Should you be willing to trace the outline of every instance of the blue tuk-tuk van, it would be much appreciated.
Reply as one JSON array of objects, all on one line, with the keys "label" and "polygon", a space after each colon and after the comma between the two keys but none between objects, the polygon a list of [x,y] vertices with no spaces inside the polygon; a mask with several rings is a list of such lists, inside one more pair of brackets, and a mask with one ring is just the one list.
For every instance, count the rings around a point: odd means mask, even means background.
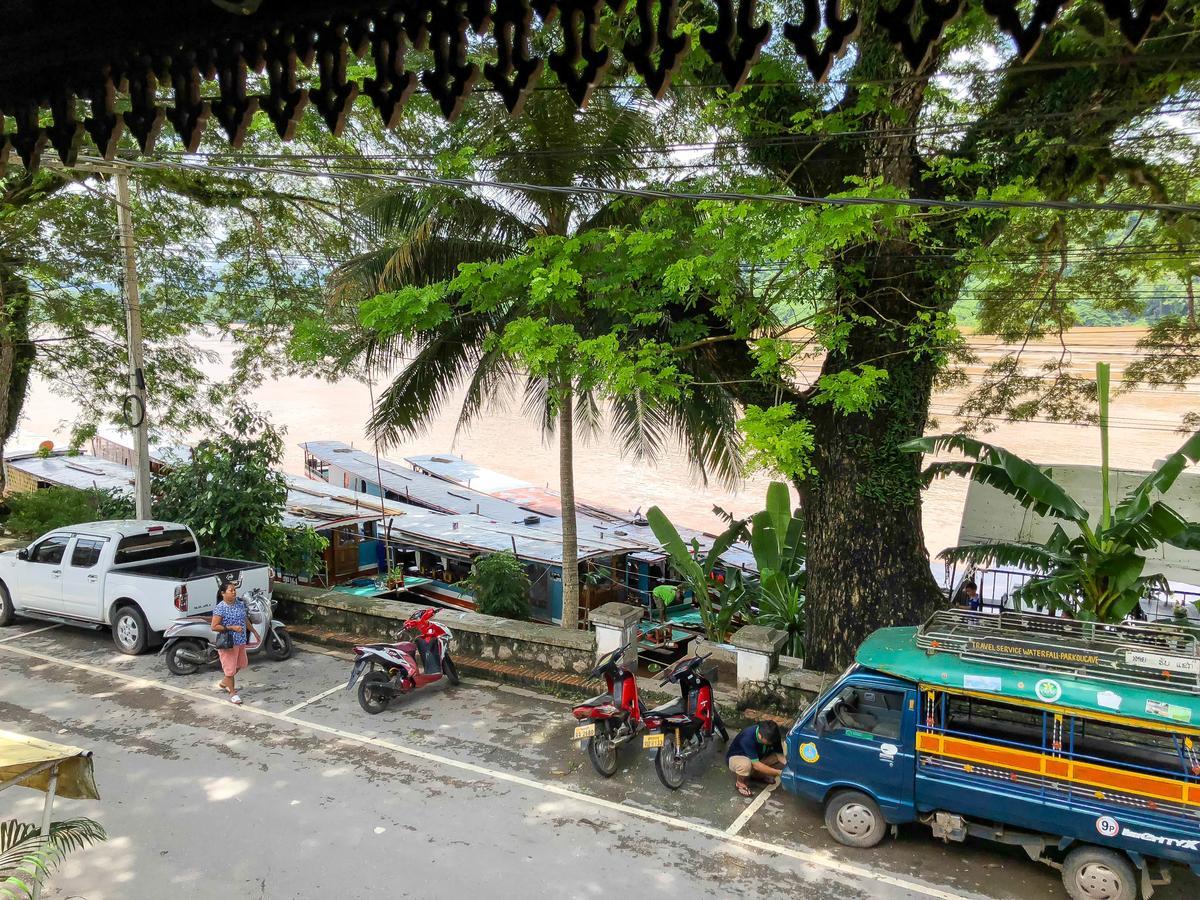
[{"label": "blue tuk-tuk van", "polygon": [[1174,625],[1102,625],[1031,614],[949,611],[937,613],[920,628],[890,628],[876,632],[859,648],[854,665],[800,716],[787,735],[783,786],[792,792],[823,804],[828,831],[841,843],[862,849],[880,843],[889,827],[920,821],[945,841],[963,841],[969,835],[1021,846],[1033,858],[1061,869],[1067,893],[1077,900],[1133,900],[1170,881],[1169,860],[1200,874],[1200,651],[1193,632]]}]

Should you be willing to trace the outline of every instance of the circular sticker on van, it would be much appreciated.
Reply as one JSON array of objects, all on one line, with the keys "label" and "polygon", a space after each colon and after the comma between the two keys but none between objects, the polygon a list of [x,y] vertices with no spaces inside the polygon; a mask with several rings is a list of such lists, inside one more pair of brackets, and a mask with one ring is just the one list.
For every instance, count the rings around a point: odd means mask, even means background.
[{"label": "circular sticker on van", "polygon": [[1112,838],[1118,836],[1120,832],[1120,827],[1118,821],[1114,818],[1110,816],[1102,816],[1096,820],[1096,829],[1102,836]]},{"label": "circular sticker on van", "polygon": [[1057,701],[1062,695],[1062,687],[1057,681],[1050,679],[1044,679],[1037,682],[1035,686],[1035,694],[1042,701],[1051,703]]},{"label": "circular sticker on van", "polygon": [[820,757],[815,743],[808,742],[800,745],[799,750],[800,758],[805,762],[811,764],[818,762]]}]

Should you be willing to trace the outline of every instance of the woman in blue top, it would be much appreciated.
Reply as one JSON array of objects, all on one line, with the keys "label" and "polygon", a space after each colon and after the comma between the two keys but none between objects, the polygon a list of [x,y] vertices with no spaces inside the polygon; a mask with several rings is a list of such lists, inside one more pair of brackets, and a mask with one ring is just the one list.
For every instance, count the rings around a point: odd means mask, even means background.
[{"label": "woman in blue top", "polygon": [[216,605],[213,610],[211,628],[219,635],[227,633],[232,637],[232,648],[217,648],[224,676],[218,684],[218,688],[230,694],[230,702],[241,706],[242,701],[236,689],[235,678],[237,672],[248,667],[246,647],[248,633],[258,636],[248,618],[246,605],[236,596],[237,582],[227,581],[218,588]]}]

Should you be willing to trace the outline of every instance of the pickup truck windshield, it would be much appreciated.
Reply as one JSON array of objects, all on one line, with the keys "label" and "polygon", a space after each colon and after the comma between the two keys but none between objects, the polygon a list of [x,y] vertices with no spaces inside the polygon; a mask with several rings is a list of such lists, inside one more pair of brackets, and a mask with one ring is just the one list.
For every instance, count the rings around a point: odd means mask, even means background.
[{"label": "pickup truck windshield", "polygon": [[198,553],[197,546],[189,531],[182,529],[173,529],[157,533],[130,536],[122,539],[119,544],[115,555],[114,564],[142,563],[164,558]]}]

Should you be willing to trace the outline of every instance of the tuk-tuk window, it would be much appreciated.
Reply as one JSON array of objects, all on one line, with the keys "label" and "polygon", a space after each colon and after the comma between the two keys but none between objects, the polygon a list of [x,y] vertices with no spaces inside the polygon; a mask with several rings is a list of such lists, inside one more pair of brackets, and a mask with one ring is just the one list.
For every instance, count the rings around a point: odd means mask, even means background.
[{"label": "tuk-tuk window", "polygon": [[862,686],[847,686],[840,691],[838,695],[821,713],[825,718],[826,734],[859,732],[878,737],[896,740],[900,737],[905,692],[878,689]]},{"label": "tuk-tuk window", "polygon": [[1177,776],[1185,770],[1181,751],[1182,741],[1168,733],[1085,719],[1077,717],[1074,722],[1074,737],[1073,754],[1075,758],[1085,758],[1136,769],[1148,769]]},{"label": "tuk-tuk window", "polygon": [[943,728],[948,732],[981,737],[1034,747],[1039,749],[1043,746],[1044,724],[1044,713],[1039,710],[973,697],[947,693],[945,697]]}]

